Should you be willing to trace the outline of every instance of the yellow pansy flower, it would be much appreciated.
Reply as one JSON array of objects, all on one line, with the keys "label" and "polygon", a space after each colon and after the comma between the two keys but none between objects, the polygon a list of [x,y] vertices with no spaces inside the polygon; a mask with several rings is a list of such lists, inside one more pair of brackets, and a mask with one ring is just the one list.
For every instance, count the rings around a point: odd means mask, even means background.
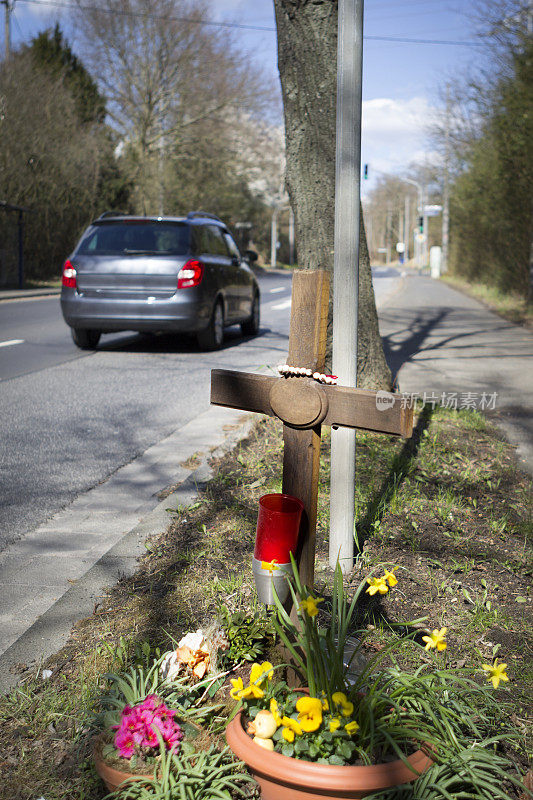
[{"label": "yellow pansy flower", "polygon": [[506,673],[507,663],[502,663],[498,664],[498,659],[496,658],[493,664],[483,664],[482,667],[486,674],[487,680],[492,682],[494,688],[496,689],[501,681],[510,681]]},{"label": "yellow pansy flower", "polygon": [[269,662],[263,662],[262,664],[254,663],[251,668],[250,675],[250,684],[261,686],[265,684],[266,680],[271,680],[274,674],[273,665]]},{"label": "yellow pansy flower", "polygon": [[353,703],[349,701],[344,693],[340,692],[335,692],[332,696],[333,701],[337,707],[341,707],[342,711],[342,715],[348,717],[353,713],[354,707]]},{"label": "yellow pansy flower", "polygon": [[367,583],[369,583],[369,588],[365,591],[372,596],[378,592],[383,595],[387,593],[389,589],[384,577],[377,578],[373,577],[371,578],[367,578]]},{"label": "yellow pansy flower", "polygon": [[345,730],[349,735],[353,735],[359,728],[359,727],[358,723],[354,720],[351,721],[345,725]]},{"label": "yellow pansy flower", "polygon": [[233,699],[237,700],[243,697],[241,693],[244,688],[243,680],[240,677],[236,679],[229,679],[233,687],[230,691],[230,695]]},{"label": "yellow pansy flower", "polygon": [[383,581],[384,580],[388,581],[389,587],[393,587],[393,586],[397,585],[398,581],[394,573],[394,570],[398,568],[393,568],[392,572],[386,569],[385,569],[383,577]]},{"label": "yellow pansy flower", "polygon": [[277,701],[273,697],[270,701],[270,710],[278,726],[282,724],[282,718],[279,713],[279,709]]},{"label": "yellow pansy flower", "polygon": [[299,611],[305,611],[313,619],[318,613],[318,604],[323,602],[324,598],[315,598],[310,595],[306,599],[301,601],[299,605]]},{"label": "yellow pansy flower", "polygon": [[298,712],[298,721],[303,731],[308,732],[312,732],[318,729],[322,723],[322,703],[319,699],[311,697],[300,697],[295,705]]},{"label": "yellow pansy flower", "polygon": [[341,720],[337,717],[335,717],[330,720],[329,725],[329,729],[332,733],[337,730],[340,726],[341,724]]},{"label": "yellow pansy flower", "polygon": [[283,716],[281,720],[283,727],[282,735],[285,740],[289,742],[293,742],[296,735],[302,735],[302,729],[297,721],[287,716]]},{"label": "yellow pansy flower", "polygon": [[263,690],[258,686],[252,684],[248,686],[244,687],[242,678],[230,679],[234,689],[230,690],[230,695],[234,700],[251,698],[252,697],[256,699],[262,698],[264,694]]},{"label": "yellow pansy flower", "polygon": [[439,651],[442,651],[446,649],[447,645],[445,638],[445,636],[448,628],[444,627],[440,629],[435,629],[430,636],[423,636],[421,640],[426,641],[425,650],[429,650],[435,648]]}]

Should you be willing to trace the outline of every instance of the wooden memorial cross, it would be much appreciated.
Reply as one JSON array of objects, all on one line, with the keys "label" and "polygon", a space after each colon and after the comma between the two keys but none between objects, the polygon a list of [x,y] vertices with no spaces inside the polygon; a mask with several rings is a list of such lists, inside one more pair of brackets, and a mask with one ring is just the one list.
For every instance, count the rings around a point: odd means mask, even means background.
[{"label": "wooden memorial cross", "polygon": [[[321,425],[343,426],[407,437],[412,435],[412,410],[401,407],[399,395],[389,395],[389,405],[383,410],[377,409],[375,392],[334,385],[320,384],[311,378],[265,376],[252,373],[215,369],[211,372],[211,404],[278,416],[284,424],[283,492],[297,497],[303,502],[305,511],[299,538],[299,571],[302,582],[309,587],[313,587]],[[322,270],[311,271],[301,270],[293,274],[288,364],[320,372],[324,371],[329,297],[329,274]]]}]

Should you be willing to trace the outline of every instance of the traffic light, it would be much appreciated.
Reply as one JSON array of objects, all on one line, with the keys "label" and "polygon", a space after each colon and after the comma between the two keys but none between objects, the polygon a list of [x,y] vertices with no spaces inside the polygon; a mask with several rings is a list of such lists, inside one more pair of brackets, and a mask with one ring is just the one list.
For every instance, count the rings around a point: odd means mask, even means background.
[{"label": "traffic light", "polygon": [[364,179],[367,180],[368,178],[368,164],[364,164]]},{"label": "traffic light", "polygon": [[419,216],[418,222],[419,232],[422,233],[424,232],[424,220],[423,216]]}]

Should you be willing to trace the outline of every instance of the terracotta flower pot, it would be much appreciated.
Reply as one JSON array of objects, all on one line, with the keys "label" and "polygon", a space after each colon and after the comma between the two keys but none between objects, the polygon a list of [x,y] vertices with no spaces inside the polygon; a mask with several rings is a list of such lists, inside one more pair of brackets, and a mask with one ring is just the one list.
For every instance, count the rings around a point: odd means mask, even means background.
[{"label": "terracotta flower pot", "polygon": [[93,756],[95,768],[98,774],[103,781],[109,792],[113,791],[121,784],[125,781],[130,779],[137,780],[148,778],[152,778],[154,774],[147,774],[131,773],[116,769],[108,764],[102,759],[100,749],[100,740],[96,739],[93,751]]},{"label": "terracotta flower pot", "polygon": [[[245,762],[261,790],[262,800],[325,800],[331,798],[337,800],[354,800],[365,797],[373,792],[414,781],[418,776],[399,759],[391,762],[369,766],[343,766],[325,765],[288,757],[276,752],[269,752],[255,744],[242,727],[242,714],[238,713],[226,728],[226,739],[229,746],[238,758]],[[423,750],[418,750],[407,759],[418,774],[426,771],[434,762]]]}]

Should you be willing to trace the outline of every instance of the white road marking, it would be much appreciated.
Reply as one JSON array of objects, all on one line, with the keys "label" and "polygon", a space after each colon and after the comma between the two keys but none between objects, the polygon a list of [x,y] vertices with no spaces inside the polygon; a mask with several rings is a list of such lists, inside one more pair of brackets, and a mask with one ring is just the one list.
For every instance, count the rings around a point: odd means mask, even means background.
[{"label": "white road marking", "polygon": [[275,287],[277,288],[272,288],[270,291],[270,293],[277,293],[281,292],[285,290],[285,287]]},{"label": "white road marking", "polygon": [[286,299],[288,300],[282,301],[282,302],[272,306],[271,307],[272,310],[283,310],[287,309],[291,307],[291,299]]},{"label": "white road marking", "polygon": [[16,339],[12,340],[7,340],[3,342],[0,342],[0,347],[5,347],[22,343],[25,341],[20,339],[19,339]]}]

